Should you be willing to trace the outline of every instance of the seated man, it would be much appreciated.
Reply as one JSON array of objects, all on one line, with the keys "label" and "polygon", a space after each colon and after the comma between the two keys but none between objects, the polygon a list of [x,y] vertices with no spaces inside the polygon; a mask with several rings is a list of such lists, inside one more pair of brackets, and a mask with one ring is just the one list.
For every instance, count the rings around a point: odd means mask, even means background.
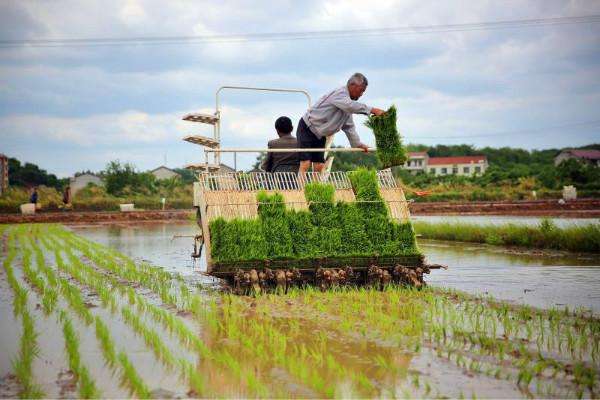
[{"label": "seated man", "polygon": [[[266,157],[261,166],[262,169],[267,172],[291,172],[298,173],[299,163],[298,153],[290,152],[277,152],[275,153],[269,152]],[[278,148],[282,149],[289,148],[297,148],[297,140],[291,133],[293,130],[293,126],[290,118],[283,116],[277,119],[275,123],[275,128],[279,137],[268,142],[268,148]]]}]

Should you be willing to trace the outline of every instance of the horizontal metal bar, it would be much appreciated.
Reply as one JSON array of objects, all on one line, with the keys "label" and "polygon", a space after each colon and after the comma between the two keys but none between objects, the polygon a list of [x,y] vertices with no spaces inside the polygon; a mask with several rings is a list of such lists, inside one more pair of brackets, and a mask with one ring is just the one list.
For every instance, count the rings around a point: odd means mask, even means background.
[{"label": "horizontal metal bar", "polygon": [[309,93],[305,90],[301,89],[274,88],[256,87],[234,86],[221,86],[216,93],[216,109],[219,113],[220,105],[220,94],[224,89],[245,90],[262,91],[275,92],[298,93],[304,94],[307,99],[309,109],[311,105],[311,97]]},{"label": "horizontal metal bar", "polygon": [[[285,149],[277,148],[257,149],[259,148],[228,148],[212,149],[206,148],[203,150],[207,153],[219,153],[230,152],[237,153],[266,152],[272,153],[293,152],[360,152],[364,152],[364,149],[360,148],[292,148]],[[376,150],[375,148],[369,148],[368,151],[372,152]]]},{"label": "horizontal metal bar", "polygon": [[[207,204],[206,205],[207,208],[211,207],[230,206],[256,206],[260,205],[287,204],[298,204],[302,205],[304,204],[308,205],[315,204],[329,204],[335,206],[336,202],[318,201],[284,201],[275,203],[267,202],[240,203],[229,203]],[[369,204],[376,203],[412,203],[415,201],[412,199],[408,200],[348,200],[347,203],[365,203]]]}]

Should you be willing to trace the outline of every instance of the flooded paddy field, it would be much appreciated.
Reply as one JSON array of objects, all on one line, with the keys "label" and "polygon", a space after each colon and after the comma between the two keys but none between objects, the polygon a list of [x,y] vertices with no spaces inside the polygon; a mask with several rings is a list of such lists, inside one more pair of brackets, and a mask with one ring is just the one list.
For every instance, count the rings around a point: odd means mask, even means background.
[{"label": "flooded paddy field", "polygon": [[200,274],[205,264],[190,258],[192,239],[178,236],[195,235],[196,227],[192,223],[73,227],[68,229],[57,225],[1,226],[0,326],[0,397],[298,397],[302,398],[343,397],[597,397],[599,388],[600,304],[600,263],[596,257],[543,252],[519,254],[498,247],[429,241],[419,242],[430,262],[450,265],[448,271],[435,271],[427,278],[431,288],[421,290],[393,287],[383,291],[368,289],[341,289],[322,293],[313,289],[294,289],[285,295],[235,296],[213,290],[214,280]]}]

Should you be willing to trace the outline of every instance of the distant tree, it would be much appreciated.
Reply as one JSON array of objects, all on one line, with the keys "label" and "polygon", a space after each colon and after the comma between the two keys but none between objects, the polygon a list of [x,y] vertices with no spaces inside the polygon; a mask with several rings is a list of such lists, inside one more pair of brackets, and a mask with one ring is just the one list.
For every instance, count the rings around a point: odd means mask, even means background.
[{"label": "distant tree", "polygon": [[22,166],[20,161],[14,158],[9,158],[8,162],[9,170],[9,184],[16,186],[32,186],[43,185],[60,189],[64,181],[59,179],[53,174],[48,174],[46,170],[40,169],[37,165],[27,162]]},{"label": "distant tree", "polygon": [[136,171],[134,166],[129,163],[122,164],[117,160],[109,162],[103,172],[104,180],[107,193],[117,196],[127,192],[150,193],[156,192],[156,178],[150,172],[140,173]]},{"label": "distant tree", "polygon": [[259,169],[266,158],[267,157],[267,153],[266,152],[262,152],[257,155],[257,156],[254,163],[253,162],[252,168],[253,170],[257,170]]},{"label": "distant tree", "polygon": [[184,168],[175,168],[174,171],[178,173],[181,177],[181,183],[184,184],[191,184],[197,180],[195,173],[192,170]]}]

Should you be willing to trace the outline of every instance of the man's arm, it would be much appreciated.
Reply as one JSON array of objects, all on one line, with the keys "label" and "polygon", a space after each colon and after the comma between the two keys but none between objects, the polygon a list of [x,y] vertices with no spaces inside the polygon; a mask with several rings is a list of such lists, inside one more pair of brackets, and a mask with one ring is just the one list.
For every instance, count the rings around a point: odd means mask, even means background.
[{"label": "man's arm", "polygon": [[330,100],[332,104],[343,111],[349,113],[370,115],[372,108],[363,103],[358,102],[351,99],[347,94],[348,93],[340,92],[333,95]]},{"label": "man's arm", "polygon": [[352,116],[350,115],[342,127],[342,129],[345,133],[352,147],[359,148],[365,148],[366,146],[361,141],[356,131],[355,124],[354,124]]}]

